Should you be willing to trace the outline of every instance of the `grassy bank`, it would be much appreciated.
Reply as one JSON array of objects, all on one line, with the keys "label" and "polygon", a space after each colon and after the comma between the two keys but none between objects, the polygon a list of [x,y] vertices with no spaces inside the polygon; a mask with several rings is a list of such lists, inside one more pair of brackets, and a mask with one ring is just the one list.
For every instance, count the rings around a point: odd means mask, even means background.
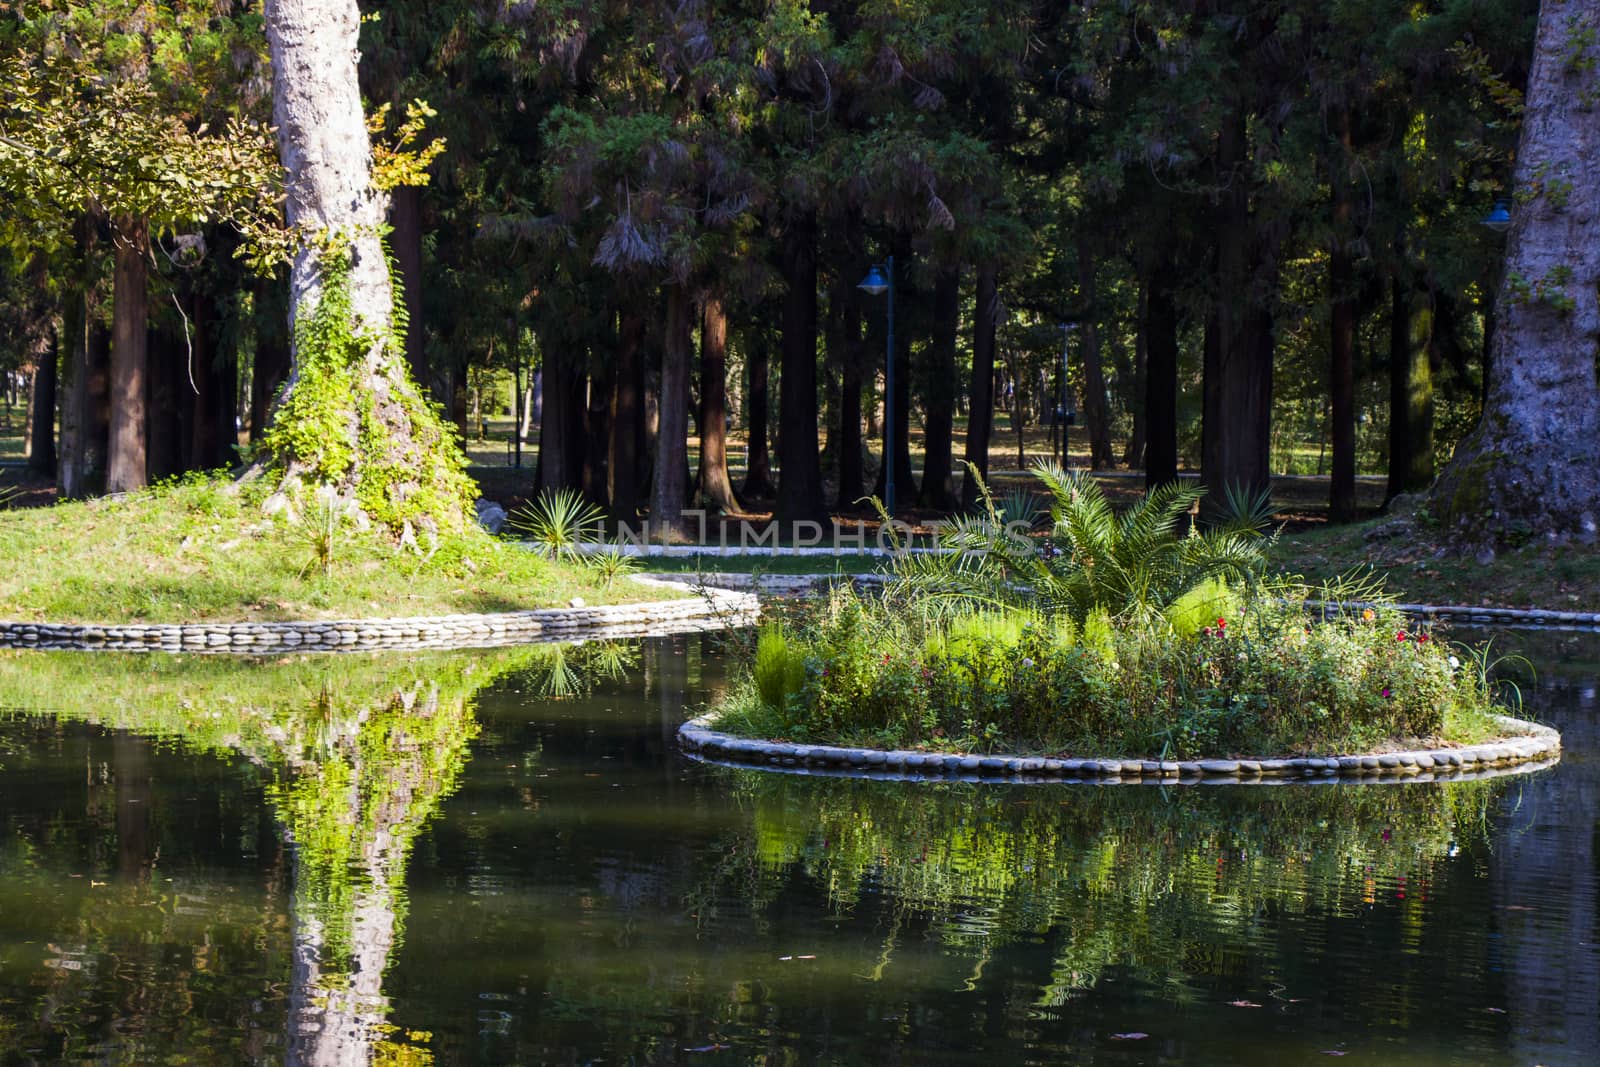
[{"label": "grassy bank", "polygon": [[344,522],[318,523],[309,500],[299,521],[263,515],[258,491],[242,490],[231,482],[197,478],[115,499],[111,498],[0,512],[0,555],[8,564],[0,573],[0,618],[65,622],[179,622],[354,618],[520,610],[566,605],[576,596],[593,605],[675,596],[622,581],[609,583],[581,567],[548,561],[474,529],[415,547],[398,548],[391,537]]},{"label": "grassy bank", "polygon": [[1538,543],[1500,552],[1491,561],[1439,553],[1437,532],[1418,527],[1414,523],[1385,518],[1346,526],[1330,526],[1282,537],[1271,551],[1274,565],[1315,583],[1364,567],[1384,574],[1384,589],[1401,602],[1581,611],[1600,610],[1600,551],[1593,546],[1571,545],[1548,547]]}]

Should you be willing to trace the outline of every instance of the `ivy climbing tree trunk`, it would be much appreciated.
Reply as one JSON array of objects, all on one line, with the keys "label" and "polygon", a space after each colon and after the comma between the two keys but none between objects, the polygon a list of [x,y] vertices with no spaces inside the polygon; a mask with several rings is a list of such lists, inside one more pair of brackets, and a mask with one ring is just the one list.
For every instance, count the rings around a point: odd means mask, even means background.
[{"label": "ivy climbing tree trunk", "polygon": [[1600,332],[1600,114],[1593,104],[1600,91],[1600,9],[1590,0],[1544,0],[1540,8],[1516,173],[1519,204],[1513,214],[1489,360],[1487,396],[1481,422],[1460,445],[1432,491],[1430,507],[1459,545],[1492,546],[1538,535],[1594,541],[1600,519],[1600,391],[1595,364]]},{"label": "ivy climbing tree trunk", "polygon": [[361,17],[355,0],[266,0],[265,19],[273,72],[274,117],[286,180],[286,218],[298,241],[290,276],[291,368],[267,439],[269,462],[286,474],[334,485],[378,522],[395,530],[414,522],[427,528],[461,528],[472,496],[461,451],[408,375],[388,268],[379,238],[386,214],[386,197],[373,186],[370,149],[357,79],[357,41]]}]

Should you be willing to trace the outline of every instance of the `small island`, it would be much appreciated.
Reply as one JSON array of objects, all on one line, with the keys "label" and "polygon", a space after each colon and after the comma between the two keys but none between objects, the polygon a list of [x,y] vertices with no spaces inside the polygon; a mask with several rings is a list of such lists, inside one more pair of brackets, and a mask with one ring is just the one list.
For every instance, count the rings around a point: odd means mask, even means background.
[{"label": "small island", "polygon": [[[736,757],[803,763],[821,754],[843,766],[1011,773],[1077,771],[1095,775],[1409,773],[1549,758],[1560,746],[1554,731],[1509,716],[1518,695],[1491,682],[1490,651],[1451,644],[1404,617],[1370,574],[1310,585],[1295,576],[1268,571],[1266,550],[1273,540],[1264,504],[1233,492],[1213,501],[1197,488],[1162,487],[1118,515],[1091,477],[1044,464],[1035,469],[1047,497],[988,497],[978,517],[956,521],[940,538],[947,553],[901,557],[879,594],[841,588],[789,621],[763,626],[746,666],[722,701],[685,728],[685,743]],[[775,742],[772,750],[724,738]]]}]

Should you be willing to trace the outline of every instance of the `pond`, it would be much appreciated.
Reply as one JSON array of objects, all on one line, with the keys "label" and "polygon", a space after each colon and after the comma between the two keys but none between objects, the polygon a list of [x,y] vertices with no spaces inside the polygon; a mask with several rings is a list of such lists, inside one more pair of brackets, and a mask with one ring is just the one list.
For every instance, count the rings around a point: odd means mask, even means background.
[{"label": "pond", "polygon": [[1600,637],[1549,633],[1502,637],[1538,669],[1521,683],[1530,710],[1565,733],[1562,763],[1535,774],[1483,782],[1193,787],[894,783],[796,777],[696,763],[677,752],[675,727],[722,684],[726,654],[717,636],[457,654],[286,658],[249,664],[225,658],[33,653],[0,657],[0,809],[0,1062],[516,1064],[1284,1064],[1338,1057],[1376,1064],[1589,1064],[1600,1043],[1600,876],[1597,872]]}]

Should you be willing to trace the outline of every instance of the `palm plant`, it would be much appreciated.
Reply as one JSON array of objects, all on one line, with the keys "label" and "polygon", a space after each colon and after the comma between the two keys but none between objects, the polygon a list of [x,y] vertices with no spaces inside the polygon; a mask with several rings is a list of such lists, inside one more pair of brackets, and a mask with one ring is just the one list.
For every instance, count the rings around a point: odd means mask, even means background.
[{"label": "palm plant", "polygon": [[891,595],[925,605],[925,612],[952,613],[1009,605],[1029,606],[1082,621],[1094,612],[1145,623],[1158,620],[1175,601],[1200,585],[1218,579],[1253,589],[1265,569],[1269,511],[1265,500],[1236,491],[1225,494],[1220,520],[1203,531],[1190,517],[1206,491],[1171,483],[1153,489],[1119,515],[1091,475],[1040,462],[1033,470],[1050,496],[1050,533],[1044,543],[1010,526],[986,486],[982,487],[979,513],[955,521],[940,537],[946,552],[903,559],[896,566]]},{"label": "palm plant", "polygon": [[583,498],[580,492],[570,488],[543,491],[534,502],[514,509],[506,521],[507,528],[525,538],[535,550],[550,559],[576,559],[580,554],[582,545],[592,534],[596,534],[605,512]]}]

